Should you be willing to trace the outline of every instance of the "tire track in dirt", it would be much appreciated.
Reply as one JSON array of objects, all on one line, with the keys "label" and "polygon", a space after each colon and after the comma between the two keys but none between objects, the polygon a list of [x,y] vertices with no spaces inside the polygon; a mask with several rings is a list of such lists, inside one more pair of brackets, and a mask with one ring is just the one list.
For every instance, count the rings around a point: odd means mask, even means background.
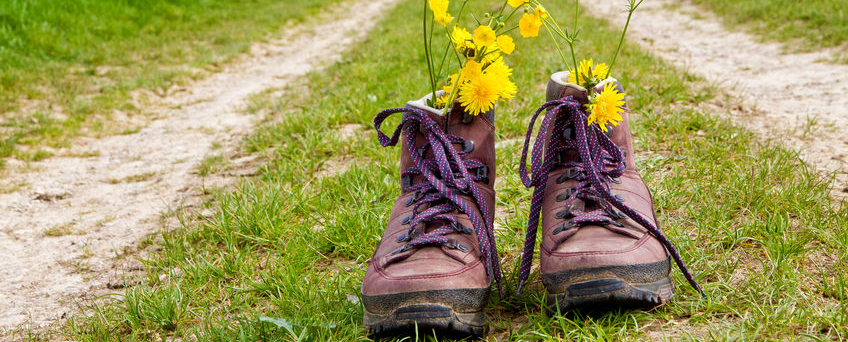
[{"label": "tire track in dirt", "polygon": [[[726,30],[714,14],[703,10],[688,1],[652,0],[643,3],[632,17],[628,33],[629,38],[677,67],[700,76],[719,86],[717,99],[707,102],[707,111],[715,113],[727,113],[732,120],[767,138],[780,142],[797,151],[806,163],[821,171],[835,173],[832,195],[838,199],[848,197],[848,130],[843,129],[848,123],[848,71],[848,65],[826,63],[837,49],[830,49],[809,53],[784,53],[785,46],[777,43],[760,43],[756,37],[746,33]],[[582,3],[594,16],[608,19],[621,28],[624,24],[627,14],[622,12],[625,2],[620,0],[596,0]],[[724,101],[721,97],[730,95],[731,101]]]},{"label": "tire track in dirt", "polygon": [[[279,40],[253,45],[250,55],[242,56],[222,71],[155,101],[147,111],[159,118],[133,134],[106,137],[77,139],[67,155],[92,155],[87,157],[56,157],[30,164],[28,172],[8,172],[1,180],[7,184],[21,184],[17,191],[0,194],[0,248],[3,252],[0,264],[0,336],[13,329],[37,328],[51,324],[76,310],[76,304],[103,294],[118,291],[124,274],[142,270],[132,251],[141,239],[168,226],[161,215],[170,210],[199,203],[203,188],[232,185],[239,175],[222,175],[203,178],[197,172],[201,160],[212,153],[227,157],[237,155],[239,143],[261,117],[245,114],[244,109],[253,93],[282,88],[294,78],[338,60],[342,52],[366,34],[384,11],[398,0],[357,0],[331,6],[327,12],[283,32]],[[246,156],[228,162],[238,167],[250,168],[252,157]],[[9,171],[21,162],[9,159]]]}]

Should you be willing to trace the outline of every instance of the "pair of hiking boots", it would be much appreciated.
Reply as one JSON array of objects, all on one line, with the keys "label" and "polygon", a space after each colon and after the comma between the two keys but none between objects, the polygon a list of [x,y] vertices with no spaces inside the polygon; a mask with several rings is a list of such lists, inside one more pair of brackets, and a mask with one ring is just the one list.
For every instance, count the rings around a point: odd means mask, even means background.
[{"label": "pair of hiking boots", "polygon": [[[484,312],[492,282],[500,283],[501,273],[494,235],[495,190],[494,111],[473,117],[456,108],[447,113],[427,107],[425,97],[402,108],[383,111],[373,120],[382,146],[395,145],[402,137],[401,168],[402,194],[396,199],[383,236],[369,263],[361,289],[364,308],[364,324],[370,336],[406,334],[415,329],[447,335],[483,335],[487,316]],[[584,106],[588,101],[586,89],[567,82],[567,71],[551,75],[546,94],[547,102],[532,117],[525,141],[520,170],[525,186],[534,187],[527,233],[519,274],[522,286],[529,275],[536,241],[536,228],[541,218],[540,277],[547,291],[548,309],[554,312],[576,308],[605,309],[620,307],[652,307],[671,300],[673,289],[670,264],[675,261],[690,281],[695,284],[673,247],[658,228],[650,192],[635,167],[627,109],[620,124],[605,134],[595,125],[588,125]],[[403,112],[402,122],[390,138],[379,129],[386,117]],[[530,146],[533,127],[541,112],[546,112],[532,150]],[[525,163],[528,155],[532,166],[528,174]]]}]

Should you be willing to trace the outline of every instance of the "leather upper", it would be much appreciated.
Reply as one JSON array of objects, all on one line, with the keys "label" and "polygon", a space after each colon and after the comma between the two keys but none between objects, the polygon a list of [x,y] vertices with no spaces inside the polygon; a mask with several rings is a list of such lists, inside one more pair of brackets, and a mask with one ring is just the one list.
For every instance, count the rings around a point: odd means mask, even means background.
[{"label": "leather upper", "polygon": [[[655,262],[668,258],[668,253],[658,240],[630,218],[621,218],[617,220],[623,227],[588,225],[581,226],[572,236],[565,233],[554,234],[554,230],[568,220],[556,217],[558,212],[564,208],[564,202],[558,201],[557,196],[565,192],[578,182],[572,178],[559,183],[556,181],[568,168],[559,168],[549,174],[542,206],[541,272],[545,274],[574,269],[607,266],[628,265]],[[620,183],[610,182],[612,193],[621,197],[626,205],[632,208],[653,223],[657,224],[651,194],[635,166],[633,144],[629,126],[629,110],[626,109],[622,116],[623,120],[611,130],[610,138],[616,145],[625,150],[626,170],[620,178]],[[553,77],[566,77],[567,73],[554,74],[548,86],[547,96],[549,101],[568,96],[572,96],[583,104],[587,103],[587,96],[584,88],[555,79]],[[576,158],[576,153],[565,152],[565,158]],[[578,200],[575,206],[585,205],[584,201]]]},{"label": "leather upper", "polygon": [[[406,242],[398,242],[398,236],[407,233],[409,227],[403,219],[411,214],[414,205],[407,205],[409,199],[417,194],[412,191],[403,191],[395,201],[384,234],[371,259],[362,286],[362,294],[367,295],[378,295],[420,291],[468,288],[488,288],[490,282],[479,246],[476,234],[472,230],[471,234],[453,233],[446,235],[467,247],[466,251],[439,246],[425,246],[394,254],[394,251],[403,246]],[[473,149],[466,159],[470,158],[478,160],[488,167],[489,183],[477,182],[478,187],[486,203],[490,217],[494,215],[495,195],[494,191],[495,173],[494,127],[487,115],[474,116],[470,123],[461,123],[463,116],[461,111],[453,111],[450,116],[450,123],[448,133],[460,136],[467,140],[473,141]],[[402,139],[400,164],[401,172],[414,165],[406,144],[406,139]],[[425,110],[430,117],[442,127],[446,118],[433,110],[421,105],[421,101],[406,105]],[[473,227],[466,214],[454,211],[455,216],[463,226]],[[416,132],[416,144],[420,149],[426,140],[420,132]],[[426,180],[420,175],[416,175],[407,182],[415,184]],[[469,203],[475,203],[473,197],[462,195],[463,199]],[[426,149],[425,159],[433,157],[431,149]],[[453,147],[461,150],[465,147],[455,143]],[[479,216],[479,209],[472,205]],[[433,229],[431,223],[426,229]]]}]

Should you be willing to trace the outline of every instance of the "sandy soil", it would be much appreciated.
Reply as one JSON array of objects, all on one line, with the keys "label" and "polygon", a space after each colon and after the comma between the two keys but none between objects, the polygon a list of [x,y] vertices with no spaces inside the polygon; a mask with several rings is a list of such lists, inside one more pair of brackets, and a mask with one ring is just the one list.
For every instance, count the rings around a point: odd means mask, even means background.
[{"label": "sandy soil", "polygon": [[[397,0],[360,0],[343,3],[301,25],[287,30],[270,42],[254,45],[251,54],[243,56],[220,72],[186,87],[170,89],[164,97],[155,97],[146,110],[157,119],[133,134],[113,136],[100,139],[80,138],[63,155],[91,155],[87,157],[56,157],[27,165],[10,158],[7,174],[2,177],[3,186],[20,185],[18,190],[0,195],[0,248],[3,252],[0,264],[0,335],[9,330],[49,325],[75,311],[78,305],[102,294],[120,292],[123,275],[141,271],[135,250],[140,240],[168,226],[164,213],[199,202],[204,188],[230,185],[250,170],[254,157],[238,155],[238,144],[262,115],[248,115],[244,109],[252,94],[282,88],[294,78],[338,60],[341,53],[370,29],[378,16]],[[204,179],[197,171],[201,161],[209,155],[224,155],[233,171]]]},{"label": "sandy soil", "polygon": [[[788,147],[795,149],[806,163],[822,171],[836,173],[832,195],[839,199],[848,196],[848,134],[844,128],[848,123],[848,71],[848,65],[827,63],[837,50],[826,50],[801,54],[785,53],[785,46],[775,43],[761,43],[755,36],[735,31],[728,31],[712,13],[701,10],[688,1],[650,0],[643,3],[634,15],[629,28],[628,38],[676,66],[703,77],[725,93],[707,104],[709,112],[727,114],[736,122],[767,138],[786,143]],[[594,15],[605,18],[622,27],[627,16],[623,12],[625,0],[594,0],[581,3]],[[730,102],[723,96],[731,96]]]}]

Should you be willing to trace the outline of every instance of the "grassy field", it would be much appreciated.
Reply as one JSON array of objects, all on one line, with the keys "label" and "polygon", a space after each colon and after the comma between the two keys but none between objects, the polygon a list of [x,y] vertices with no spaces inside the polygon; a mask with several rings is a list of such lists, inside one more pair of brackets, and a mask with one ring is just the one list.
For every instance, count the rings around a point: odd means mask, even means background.
[{"label": "grassy field", "polygon": [[[270,156],[257,177],[245,180],[234,192],[213,188],[206,206],[217,213],[207,219],[191,211],[179,214],[183,225],[154,238],[159,246],[145,262],[147,277],[127,289],[126,295],[104,298],[85,315],[72,317],[61,330],[21,336],[33,340],[57,338],[85,341],[132,341],[186,339],[209,341],[255,340],[340,341],[364,340],[358,291],[366,263],[381,234],[398,187],[398,148],[381,149],[369,124],[378,110],[398,106],[427,92],[423,54],[418,44],[409,45],[409,36],[418,36],[420,1],[405,1],[339,64],[308,76],[281,98],[258,100],[254,109],[268,109],[274,116],[244,143],[245,150]],[[624,82],[633,110],[638,164],[654,193],[661,223],[710,296],[703,300],[677,275],[677,302],[651,311],[619,311],[590,316],[579,314],[551,317],[542,314],[544,291],[536,274],[531,275],[529,286],[520,296],[514,294],[530,196],[517,175],[521,144],[530,113],[543,102],[543,88],[550,74],[562,68],[556,53],[544,37],[519,41],[512,62],[519,91],[515,100],[498,107],[498,205],[504,213],[497,218],[499,251],[505,273],[505,297],[492,296],[489,308],[491,341],[561,340],[610,341],[653,339],[712,340],[828,340],[848,338],[848,236],[842,231],[848,224],[848,207],[831,203],[827,180],[808,169],[795,154],[713,116],[691,108],[713,96],[711,88],[629,44],[612,74]],[[582,56],[603,60],[611,56],[617,34],[604,21],[587,18],[582,25],[593,28],[579,46]],[[550,1],[549,10],[565,21],[571,4]]]},{"label": "grassy field", "polygon": [[807,0],[803,1],[783,0],[694,0],[695,3],[720,15],[727,23],[745,28],[768,39],[786,42],[791,42],[808,49],[819,47],[829,47],[842,45],[848,43],[848,0]]},{"label": "grassy field", "polygon": [[50,156],[52,148],[68,146],[70,137],[80,134],[92,135],[120,133],[128,127],[110,124],[109,119],[117,110],[131,116],[140,112],[130,95],[130,91],[141,88],[160,93],[172,85],[214,69],[220,64],[245,51],[251,43],[277,30],[290,20],[298,20],[337,0],[309,0],[287,1],[265,0],[168,0],[87,0],[65,1],[41,0],[0,0],[0,158],[12,155],[23,160],[35,160]]}]

